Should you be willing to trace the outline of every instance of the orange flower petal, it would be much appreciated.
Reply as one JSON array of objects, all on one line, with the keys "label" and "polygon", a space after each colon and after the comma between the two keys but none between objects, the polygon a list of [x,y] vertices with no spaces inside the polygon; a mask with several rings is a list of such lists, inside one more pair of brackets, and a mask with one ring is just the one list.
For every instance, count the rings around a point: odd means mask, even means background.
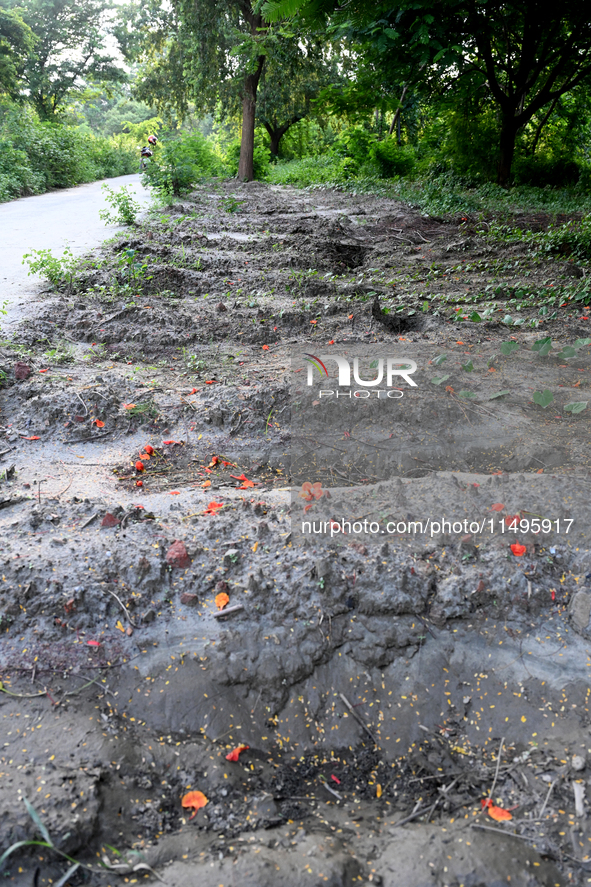
[{"label": "orange flower petal", "polygon": [[137,461],[135,464],[135,469],[139,472],[145,471],[145,467],[142,461]]},{"label": "orange flower petal", "polygon": [[242,751],[249,749],[249,745],[240,745],[234,749],[226,755],[226,760],[230,761],[237,762]]},{"label": "orange flower petal", "polygon": [[526,552],[526,546],[518,543],[515,543],[510,546],[510,548],[513,554],[518,557],[523,556]]},{"label": "orange flower petal", "polygon": [[144,449],[145,453],[151,455],[154,453],[154,449],[151,445],[147,444],[149,445],[145,445],[143,449]]},{"label": "orange flower petal", "polygon": [[218,610],[222,610],[226,607],[229,602],[229,596],[225,592],[221,592],[216,596],[215,601],[216,606]]},{"label": "orange flower petal", "polygon": [[492,505],[491,506],[491,510],[498,512],[502,511],[504,509],[504,505],[500,503],[496,503]]},{"label": "orange flower petal", "polygon": [[129,410],[135,408],[136,405],[132,403],[123,403],[122,406],[124,409]]},{"label": "orange flower petal", "polygon": [[105,426],[105,422],[101,420],[95,419],[93,425],[94,423],[97,427],[101,428]]},{"label": "orange flower petal", "polygon": [[487,809],[487,813],[493,820],[498,821],[505,821],[512,820],[512,814],[507,810],[503,808],[493,805],[489,805]]},{"label": "orange flower petal", "polygon": [[269,346],[267,345],[263,345],[262,348],[262,350],[269,350]]},{"label": "orange flower petal", "polygon": [[182,806],[185,808],[193,809],[194,812],[190,819],[194,818],[199,809],[207,805],[208,801],[207,797],[200,791],[191,791],[183,796],[181,800]]}]

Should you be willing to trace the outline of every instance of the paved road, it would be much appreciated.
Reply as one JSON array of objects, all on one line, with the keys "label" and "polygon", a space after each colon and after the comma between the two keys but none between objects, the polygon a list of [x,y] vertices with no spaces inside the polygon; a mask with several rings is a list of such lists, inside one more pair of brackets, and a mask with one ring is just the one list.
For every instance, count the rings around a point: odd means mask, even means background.
[{"label": "paved road", "polygon": [[[82,254],[97,246],[119,229],[114,226],[106,227],[99,217],[99,210],[106,207],[101,181],[0,204],[0,304],[8,300],[7,315],[0,315],[0,327],[7,329],[28,313],[27,308],[34,300],[40,281],[38,277],[28,276],[28,266],[22,264],[22,255],[33,249],[51,249],[55,255],[61,255],[67,246],[76,254]],[[105,180],[111,188],[116,189],[123,185],[130,185],[141,204],[148,204],[149,192],[140,184],[139,175],[135,174]]]}]

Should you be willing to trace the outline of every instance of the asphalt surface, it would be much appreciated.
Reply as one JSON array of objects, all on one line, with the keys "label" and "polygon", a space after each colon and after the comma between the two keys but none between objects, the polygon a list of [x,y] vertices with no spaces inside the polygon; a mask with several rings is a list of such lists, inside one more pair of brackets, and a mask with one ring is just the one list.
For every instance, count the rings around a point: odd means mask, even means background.
[{"label": "asphalt surface", "polygon": [[[98,246],[107,238],[120,229],[116,226],[107,226],[99,219],[99,210],[107,207],[101,181],[0,204],[0,309],[4,303],[5,314],[0,314],[0,328],[7,330],[16,322],[27,316],[29,307],[34,303],[41,279],[28,273],[28,266],[22,262],[23,255],[32,250],[51,249],[54,255],[62,255],[67,246],[75,255],[81,255]],[[106,184],[114,190],[123,185],[131,185],[139,203],[148,204],[150,192],[142,186],[138,173],[105,180]]]}]

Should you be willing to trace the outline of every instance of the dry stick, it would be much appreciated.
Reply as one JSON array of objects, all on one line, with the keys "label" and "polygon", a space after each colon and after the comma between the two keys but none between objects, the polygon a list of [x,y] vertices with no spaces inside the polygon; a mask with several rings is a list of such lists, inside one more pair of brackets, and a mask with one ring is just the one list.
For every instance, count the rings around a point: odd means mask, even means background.
[{"label": "dry stick", "polygon": [[495,775],[492,786],[490,790],[488,800],[491,800],[494,789],[495,788],[500,768],[501,756],[504,743],[505,737],[502,737],[500,745],[497,759],[497,763]]},{"label": "dry stick", "polygon": [[243,610],[244,606],[241,604],[239,604],[234,606],[225,608],[225,609],[220,611],[213,614],[215,618],[220,618],[227,615]]},{"label": "dry stick", "polygon": [[553,781],[550,785],[545,799],[537,819],[541,819],[543,813],[547,805],[552,791],[554,787],[554,783]]},{"label": "dry stick", "polygon": [[523,835],[518,834],[514,832],[504,831],[500,829],[488,826],[472,823],[470,827],[473,829],[485,830],[498,833],[502,835],[517,838],[523,840],[531,840],[533,839]]},{"label": "dry stick", "polygon": [[351,703],[347,699],[342,693],[338,693],[340,697],[350,712],[360,725],[370,737],[375,744],[378,745],[378,743],[373,734],[369,728],[355,710]]},{"label": "dry stick", "polygon": [[115,598],[120,605],[124,612],[128,620],[133,627],[136,627],[127,608],[123,603],[116,593],[107,588],[108,589],[104,589]]},{"label": "dry stick", "polygon": [[96,512],[87,519],[79,528],[80,530],[85,528],[91,523],[98,517],[98,512]]},{"label": "dry stick", "polygon": [[422,815],[429,810],[430,810],[432,805],[427,805],[421,808],[419,807],[420,799],[415,806],[415,807],[410,815],[399,822],[395,823],[393,827],[398,827],[406,824]]},{"label": "dry stick", "polygon": [[85,416],[88,416],[88,407],[78,393],[75,391],[74,393],[78,399],[79,399],[83,406],[85,410]]}]

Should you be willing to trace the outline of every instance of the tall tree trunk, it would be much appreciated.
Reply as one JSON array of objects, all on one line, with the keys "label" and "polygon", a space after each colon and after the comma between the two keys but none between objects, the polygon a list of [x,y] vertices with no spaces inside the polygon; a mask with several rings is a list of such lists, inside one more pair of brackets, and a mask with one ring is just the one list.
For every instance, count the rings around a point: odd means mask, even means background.
[{"label": "tall tree trunk", "polygon": [[507,185],[510,179],[512,163],[514,154],[516,137],[519,127],[515,117],[515,112],[503,113],[502,120],[500,138],[500,156],[498,170],[497,183],[503,186]]},{"label": "tall tree trunk", "polygon": [[533,156],[535,153],[537,146],[539,140],[543,129],[546,124],[550,118],[558,102],[559,98],[560,97],[556,97],[553,101],[548,111],[539,124],[537,128],[533,142],[529,153]]},{"label": "tall tree trunk", "polygon": [[251,181],[254,176],[253,166],[254,154],[254,142],[256,107],[256,97],[258,85],[263,69],[265,61],[265,56],[258,56],[258,63],[255,72],[246,76],[244,84],[241,147],[238,174],[239,181]]}]

